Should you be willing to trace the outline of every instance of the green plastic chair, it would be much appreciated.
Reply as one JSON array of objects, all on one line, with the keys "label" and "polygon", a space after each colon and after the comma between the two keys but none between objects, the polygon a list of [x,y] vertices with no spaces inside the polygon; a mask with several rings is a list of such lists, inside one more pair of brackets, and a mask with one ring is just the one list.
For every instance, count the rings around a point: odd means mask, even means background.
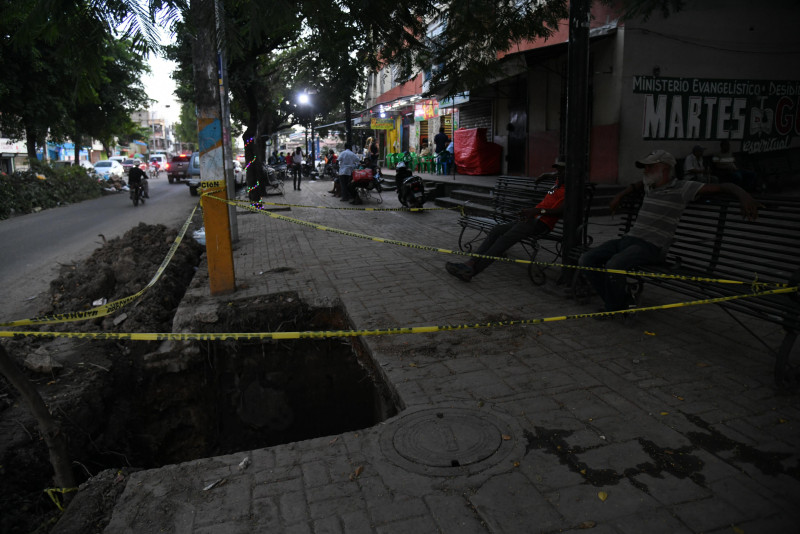
[{"label": "green plastic chair", "polygon": [[423,157],[421,162],[421,166],[424,172],[429,173],[433,173],[435,169],[434,159],[432,155],[428,155]]}]

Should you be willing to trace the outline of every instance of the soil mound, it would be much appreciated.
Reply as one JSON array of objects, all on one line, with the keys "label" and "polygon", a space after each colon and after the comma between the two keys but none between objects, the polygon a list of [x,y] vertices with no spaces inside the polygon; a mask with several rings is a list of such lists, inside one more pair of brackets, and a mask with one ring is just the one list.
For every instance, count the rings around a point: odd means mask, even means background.
[{"label": "soil mound", "polygon": [[[142,355],[152,350],[154,344],[119,340],[105,341],[60,338],[54,339],[23,338],[4,342],[7,351],[35,385],[67,435],[77,479],[81,482],[111,466],[127,466],[125,455],[106,446],[115,439],[110,434],[108,399],[113,399],[115,390],[130,381]],[[174,242],[177,232],[164,226],[141,223],[121,237],[108,241],[84,261],[62,267],[60,276],[51,282],[48,303],[39,315],[47,315],[87,310],[100,298],[110,302],[135,294],[149,283]],[[16,391],[0,375],[0,496],[0,533],[48,532],[60,513],[43,490],[52,486],[52,472],[47,451],[36,424],[25,406],[20,405]],[[90,320],[22,328],[30,330],[95,332],[170,332],[174,314],[201,259],[203,248],[190,238],[191,230],[180,244],[169,264],[156,283],[139,298],[111,315]],[[98,463],[97,458],[107,458],[106,463]],[[98,517],[98,530],[104,518]]]}]

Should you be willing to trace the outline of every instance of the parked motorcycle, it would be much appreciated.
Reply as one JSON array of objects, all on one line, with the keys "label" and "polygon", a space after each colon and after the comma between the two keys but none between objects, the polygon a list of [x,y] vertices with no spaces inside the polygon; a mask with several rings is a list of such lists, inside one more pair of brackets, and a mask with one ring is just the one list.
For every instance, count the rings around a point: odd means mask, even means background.
[{"label": "parked motorcycle", "polygon": [[418,176],[413,176],[410,167],[405,161],[401,161],[397,164],[396,171],[396,182],[398,198],[401,204],[406,207],[413,208],[422,208],[425,201],[425,194],[423,180]]},{"label": "parked motorcycle", "polygon": [[307,178],[312,177],[316,180],[319,176],[318,171],[314,168],[313,163],[310,159],[305,159],[302,164],[301,169],[302,177]]}]

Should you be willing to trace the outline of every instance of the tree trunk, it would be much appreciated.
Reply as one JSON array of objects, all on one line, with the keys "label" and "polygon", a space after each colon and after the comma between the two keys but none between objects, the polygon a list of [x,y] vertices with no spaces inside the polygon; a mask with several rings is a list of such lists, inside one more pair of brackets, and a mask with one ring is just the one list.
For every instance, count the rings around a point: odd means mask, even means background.
[{"label": "tree trunk", "polygon": [[[11,359],[3,346],[0,344],[0,371],[20,394],[24,402],[37,421],[41,433],[49,450],[50,461],[55,473],[54,481],[58,488],[74,488],[76,484],[65,437],[61,431],[58,423],[52,416],[43,400],[34,386]],[[64,493],[64,501],[68,503],[71,493]]]},{"label": "tree trunk", "polygon": [[349,96],[345,98],[345,110],[346,132],[346,142],[345,147],[351,150],[353,142],[352,132],[351,109],[351,105]]},{"label": "tree trunk", "polygon": [[74,147],[74,164],[78,166],[80,159],[80,144],[81,136],[80,134],[76,134],[73,139]]},{"label": "tree trunk", "polygon": [[[28,157],[31,162],[37,160],[36,147],[36,138],[37,140],[36,131],[31,127],[26,125],[26,135],[27,151]],[[47,160],[46,146],[43,156],[43,160]]]}]

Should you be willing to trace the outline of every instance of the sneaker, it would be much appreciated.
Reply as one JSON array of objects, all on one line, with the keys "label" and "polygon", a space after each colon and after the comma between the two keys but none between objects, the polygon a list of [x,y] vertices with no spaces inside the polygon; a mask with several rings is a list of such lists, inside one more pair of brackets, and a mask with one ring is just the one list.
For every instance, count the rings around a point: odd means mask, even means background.
[{"label": "sneaker", "polygon": [[473,269],[466,264],[462,263],[447,262],[446,267],[447,272],[465,282],[470,282],[473,275]]}]

